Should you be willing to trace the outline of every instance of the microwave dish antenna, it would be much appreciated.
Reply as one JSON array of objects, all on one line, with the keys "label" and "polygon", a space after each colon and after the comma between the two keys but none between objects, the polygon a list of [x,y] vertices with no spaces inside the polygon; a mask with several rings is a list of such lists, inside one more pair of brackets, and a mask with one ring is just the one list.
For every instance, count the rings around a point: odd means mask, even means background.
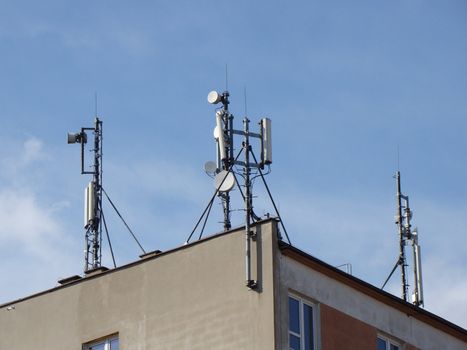
[{"label": "microwave dish antenna", "polygon": [[217,174],[214,179],[214,187],[220,192],[228,192],[232,190],[235,185],[235,178],[232,172],[226,171],[227,170],[223,170]]}]

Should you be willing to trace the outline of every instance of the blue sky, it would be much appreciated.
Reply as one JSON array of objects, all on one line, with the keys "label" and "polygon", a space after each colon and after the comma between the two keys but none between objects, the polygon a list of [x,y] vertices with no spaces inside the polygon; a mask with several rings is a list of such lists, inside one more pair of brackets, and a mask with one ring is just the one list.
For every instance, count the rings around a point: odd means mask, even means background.
[{"label": "blue sky", "polygon": [[[93,125],[95,92],[99,95],[98,113],[104,122],[104,186],[146,249],[167,249],[183,244],[212,194],[212,180],[203,173],[203,163],[214,158],[214,107],[205,102],[208,91],[225,89],[225,65],[228,64],[228,83],[237,129],[245,112],[244,91],[246,87],[248,116],[254,123],[265,115],[273,119],[274,161],[268,181],[294,245],[332,264],[352,263],[354,275],[380,287],[397,259],[397,231],[393,221],[395,210],[395,174],[398,148],[403,192],[410,196],[414,225],[419,226],[423,257],[426,309],[467,328],[467,182],[467,64],[467,3],[463,1],[290,1],[286,2],[246,1],[79,1],[1,1],[0,22],[0,246],[0,303],[55,286],[58,278],[83,272],[82,194],[88,178],[79,174],[79,148],[66,145],[66,132]],[[108,205],[106,211],[118,265],[137,259],[139,251]],[[255,182],[255,208],[260,215],[273,210],[259,181]],[[210,234],[221,230],[221,210],[216,203],[207,230]],[[387,289],[399,296],[399,277],[395,275]],[[243,224],[240,210],[233,214],[233,225]],[[110,267],[110,254],[104,248],[104,263]]]}]

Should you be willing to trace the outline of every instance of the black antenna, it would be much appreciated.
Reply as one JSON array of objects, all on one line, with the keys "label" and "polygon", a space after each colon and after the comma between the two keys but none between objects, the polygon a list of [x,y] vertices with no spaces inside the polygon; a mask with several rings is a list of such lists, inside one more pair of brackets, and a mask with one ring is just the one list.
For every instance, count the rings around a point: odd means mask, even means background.
[{"label": "black antenna", "polygon": [[228,91],[228,65],[226,62],[225,67],[225,91]]},{"label": "black antenna", "polygon": [[95,93],[95,116],[97,119],[98,111],[98,96],[96,91]]},{"label": "black antenna", "polygon": [[244,102],[245,116],[249,115],[248,114],[247,107],[247,90],[245,85],[244,90]]},{"label": "black antenna", "polygon": [[399,144],[397,144],[397,171],[401,170],[400,169],[400,155],[399,148]]},{"label": "black antenna", "polygon": [[[400,171],[397,171],[395,176],[396,180],[396,184],[397,194],[396,193],[397,204],[396,225],[398,226],[399,240],[399,264],[401,268],[401,275],[402,297],[405,301],[408,301],[408,286],[406,274],[407,262],[406,263],[405,248],[407,235],[410,234],[410,219],[411,213],[408,204],[408,197],[401,194],[401,190]],[[406,204],[404,207],[401,200],[405,200]],[[405,221],[405,226],[404,223],[404,219]]]},{"label": "black antenna", "polygon": [[245,258],[246,270],[246,286],[252,289],[257,288],[257,281],[252,279],[251,270],[251,240],[255,238],[255,233],[253,233],[250,227],[252,214],[253,211],[250,174],[252,164],[250,162],[250,148],[251,150],[249,139],[249,119],[245,116],[243,120],[244,130],[244,138],[243,145],[245,157],[243,169],[245,193],[245,222],[246,254]]}]

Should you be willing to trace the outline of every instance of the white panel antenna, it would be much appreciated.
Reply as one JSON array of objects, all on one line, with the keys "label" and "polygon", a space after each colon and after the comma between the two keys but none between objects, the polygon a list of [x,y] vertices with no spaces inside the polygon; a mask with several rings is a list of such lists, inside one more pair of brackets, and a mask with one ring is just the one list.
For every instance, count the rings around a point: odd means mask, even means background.
[{"label": "white panel antenna", "polygon": [[227,154],[225,144],[225,138],[223,124],[223,120],[222,111],[217,111],[216,114],[216,127],[218,136],[217,140],[220,154],[221,161],[227,159]]},{"label": "white panel antenna", "polygon": [[272,138],[271,125],[271,119],[267,118],[263,118],[262,120],[261,118],[261,141],[262,147],[261,160],[263,165],[267,165],[272,163],[272,141],[271,136]]},{"label": "white panel antenna", "polygon": [[413,294],[413,303],[418,306],[422,305],[424,304],[423,289],[422,271],[421,256],[421,249],[418,243],[418,230],[416,227],[412,232],[413,257],[414,269],[414,280],[415,286]]},{"label": "white panel antenna", "polygon": [[85,205],[84,212],[85,216],[84,227],[87,228],[88,226],[92,224],[92,223],[95,218],[95,209],[96,203],[95,186],[93,182],[91,180],[85,190]]}]

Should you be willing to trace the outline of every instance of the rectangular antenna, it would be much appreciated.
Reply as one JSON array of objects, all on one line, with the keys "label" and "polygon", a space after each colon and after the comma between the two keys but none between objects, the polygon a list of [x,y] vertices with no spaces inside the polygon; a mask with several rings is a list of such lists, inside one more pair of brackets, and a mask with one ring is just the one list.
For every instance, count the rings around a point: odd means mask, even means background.
[{"label": "rectangular antenna", "polygon": [[93,219],[94,218],[95,200],[95,187],[93,182],[91,181],[85,189],[85,198],[84,203],[85,207],[84,210],[84,227],[87,228],[90,223]]},{"label": "rectangular antenna", "polygon": [[413,237],[413,246],[414,274],[415,282],[414,301],[415,305],[420,306],[424,305],[423,294],[423,288],[422,271],[421,256],[421,252],[420,247],[418,243],[418,233],[419,232],[415,231]]},{"label": "rectangular antenna", "polygon": [[261,158],[261,162],[263,165],[266,164],[271,164],[272,162],[272,141],[271,136],[272,138],[271,125],[271,119],[267,118],[263,118],[262,120],[261,118],[261,139],[262,147]]},{"label": "rectangular antenna", "polygon": [[218,135],[217,134],[218,138],[219,151],[221,160],[223,160],[227,159],[227,155],[226,151],[224,135],[223,120],[221,111],[217,111],[216,114],[216,124]]}]

